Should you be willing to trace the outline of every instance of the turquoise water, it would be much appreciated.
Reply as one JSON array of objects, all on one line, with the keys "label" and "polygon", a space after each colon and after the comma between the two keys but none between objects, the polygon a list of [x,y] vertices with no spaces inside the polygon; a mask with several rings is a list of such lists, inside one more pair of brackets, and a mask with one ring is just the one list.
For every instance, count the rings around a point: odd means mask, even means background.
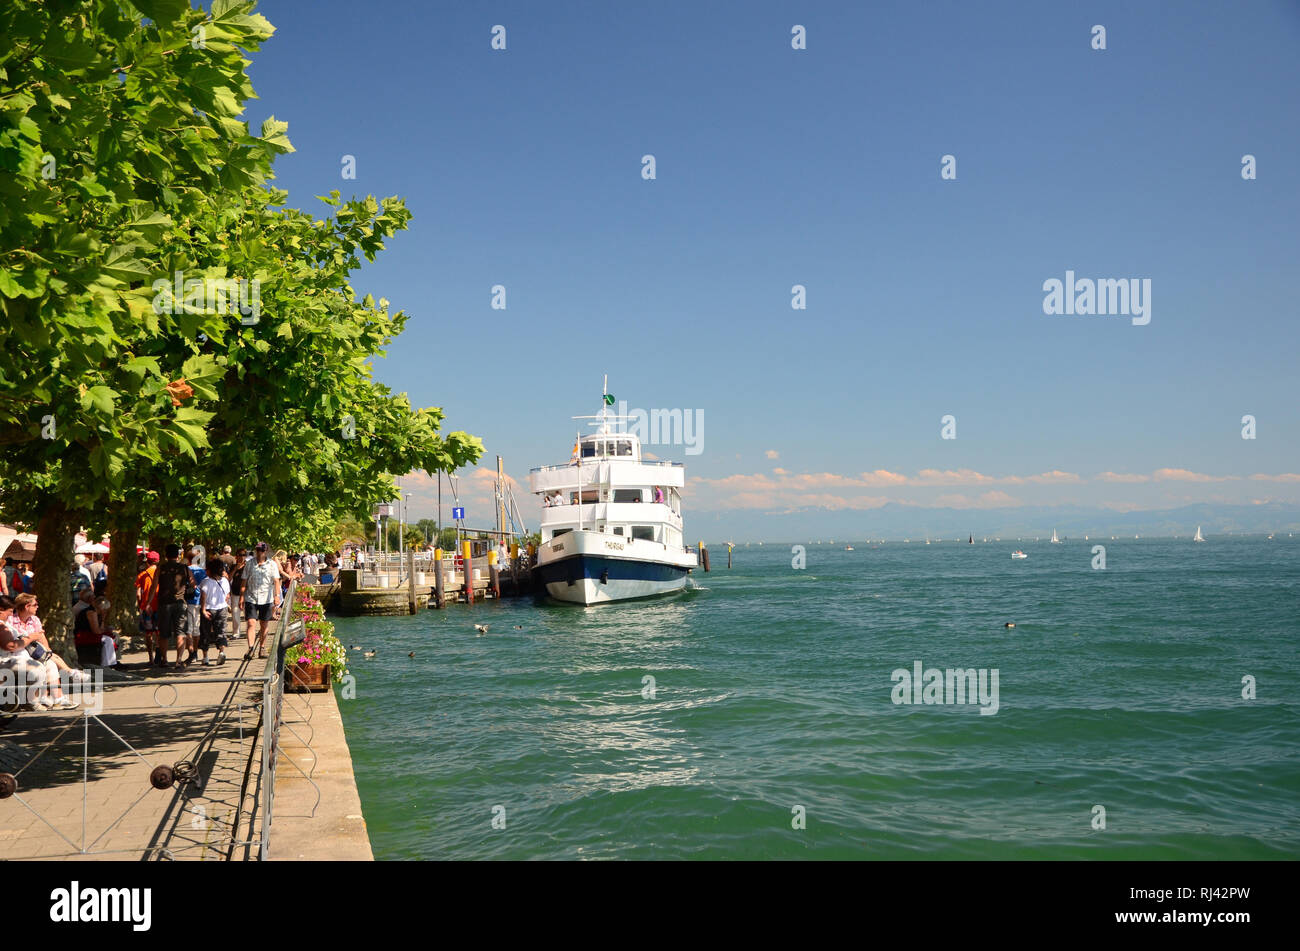
[{"label": "turquoise water", "polygon": [[[339,700],[376,858],[1064,858],[1203,859],[1300,857],[1300,728],[1297,699],[1300,538],[1106,541],[1107,569],[1091,570],[1093,541],[963,544],[807,545],[807,569],[792,570],[790,545],[740,547],[728,572],[725,547],[714,548],[715,571],[693,576],[698,589],[672,599],[589,608],[503,601],[397,618],[336,618],[341,640],[379,651],[372,661],[355,654],[356,700]],[[924,667],[998,669],[998,711],[982,716],[978,705],[895,705],[892,671]],[[1256,681],[1257,698],[1241,697],[1247,674]],[[655,677],[654,699],[642,698],[646,674]],[[1105,829],[1093,828],[1096,805],[1105,807]],[[1016,546],[1031,555],[1027,562],[1009,559]],[[801,806],[806,828],[791,828]]]}]

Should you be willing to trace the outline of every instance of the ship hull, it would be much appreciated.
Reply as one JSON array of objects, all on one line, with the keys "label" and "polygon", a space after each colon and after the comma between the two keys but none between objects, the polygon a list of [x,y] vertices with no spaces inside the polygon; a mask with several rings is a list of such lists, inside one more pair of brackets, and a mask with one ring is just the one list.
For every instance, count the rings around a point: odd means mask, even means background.
[{"label": "ship hull", "polygon": [[694,553],[671,550],[660,544],[622,541],[601,533],[573,532],[559,537],[540,547],[538,564],[534,571],[535,590],[558,601],[589,606],[609,602],[633,600],[677,593],[685,588],[689,573],[698,561]]}]

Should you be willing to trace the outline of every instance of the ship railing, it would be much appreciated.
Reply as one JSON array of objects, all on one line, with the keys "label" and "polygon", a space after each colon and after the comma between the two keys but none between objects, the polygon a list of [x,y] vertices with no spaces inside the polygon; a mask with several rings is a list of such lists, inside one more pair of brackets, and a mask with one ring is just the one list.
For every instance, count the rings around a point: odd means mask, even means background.
[{"label": "ship railing", "polygon": [[[582,461],[583,468],[609,462],[628,461],[625,457],[586,457]],[[557,465],[534,467],[529,470],[530,473],[549,471],[556,471],[579,468],[576,463],[570,463]],[[656,461],[644,460],[635,464],[643,466],[651,466],[684,468],[684,463],[665,461]]]}]

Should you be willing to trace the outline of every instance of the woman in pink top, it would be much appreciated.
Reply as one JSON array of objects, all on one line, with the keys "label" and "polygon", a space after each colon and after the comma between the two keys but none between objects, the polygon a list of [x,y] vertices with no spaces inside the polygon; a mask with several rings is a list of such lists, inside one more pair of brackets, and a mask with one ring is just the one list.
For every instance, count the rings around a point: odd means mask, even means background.
[{"label": "woman in pink top", "polygon": [[23,593],[14,598],[15,605],[14,612],[8,624],[19,644],[25,648],[29,648],[33,645],[40,645],[43,651],[32,651],[34,658],[38,654],[44,655],[37,658],[43,662],[48,658],[60,670],[69,671],[73,679],[83,682],[89,681],[89,674],[84,671],[71,669],[62,658],[52,652],[37,613],[38,603],[35,595]]}]

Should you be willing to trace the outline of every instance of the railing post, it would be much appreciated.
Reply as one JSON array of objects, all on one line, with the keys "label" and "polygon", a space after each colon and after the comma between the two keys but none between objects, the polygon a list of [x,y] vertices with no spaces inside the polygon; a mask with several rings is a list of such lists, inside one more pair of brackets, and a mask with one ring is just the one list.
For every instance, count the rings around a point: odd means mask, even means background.
[{"label": "railing post", "polygon": [[292,615],[297,582],[290,583],[281,606],[281,615],[275,631],[272,648],[264,674],[262,715],[263,719],[262,784],[264,800],[262,815],[262,828],[259,847],[259,860],[266,861],[269,857],[269,841],[271,832],[282,706],[284,661],[284,635],[288,628]]}]

